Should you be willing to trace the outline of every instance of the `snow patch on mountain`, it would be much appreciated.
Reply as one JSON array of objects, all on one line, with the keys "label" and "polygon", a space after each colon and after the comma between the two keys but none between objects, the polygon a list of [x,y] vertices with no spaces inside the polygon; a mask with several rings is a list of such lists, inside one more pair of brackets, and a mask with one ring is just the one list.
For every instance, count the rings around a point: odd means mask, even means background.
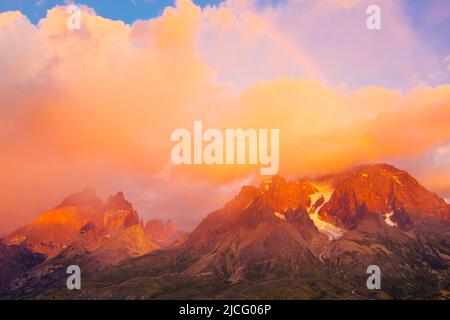
[{"label": "snow patch on mountain", "polygon": [[286,221],[286,218],[284,214],[283,213],[275,212],[274,211],[274,215],[278,218],[282,220]]},{"label": "snow patch on mountain", "polygon": [[390,211],[392,212],[387,213],[383,216],[385,216],[385,223],[390,226],[393,227],[399,227],[397,226],[399,225],[390,218],[394,215],[394,211]]},{"label": "snow patch on mountain", "polygon": [[[310,194],[311,204],[308,209],[309,215],[312,220],[319,231],[326,234],[329,238],[329,240],[337,240],[343,236],[344,230],[329,223],[320,219],[318,213],[325,203],[329,202],[334,191],[334,189],[329,185],[314,185],[319,191],[311,195]],[[321,205],[314,208],[314,206],[321,198],[325,199]]]}]

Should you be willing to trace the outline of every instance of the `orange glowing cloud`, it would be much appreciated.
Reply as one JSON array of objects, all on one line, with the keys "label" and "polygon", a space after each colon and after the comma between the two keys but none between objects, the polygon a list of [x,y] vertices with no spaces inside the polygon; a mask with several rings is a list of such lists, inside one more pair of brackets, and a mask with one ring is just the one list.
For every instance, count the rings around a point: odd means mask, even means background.
[{"label": "orange glowing cloud", "polygon": [[[100,17],[84,6],[81,30],[71,31],[66,28],[67,15],[63,7],[54,7],[36,27],[18,12],[0,13],[0,139],[2,143],[0,175],[7,178],[0,188],[0,233],[22,224],[40,212],[58,203],[63,197],[88,185],[94,185],[104,196],[121,188],[144,216],[173,216],[190,227],[204,214],[222,204],[245,182],[259,179],[259,166],[173,166],[170,160],[170,133],[177,128],[192,128],[193,120],[202,120],[206,127],[223,128],[280,128],[280,174],[291,176],[326,173],[360,162],[387,161],[419,156],[431,148],[441,147],[450,141],[450,86],[425,86],[411,88],[407,93],[378,86],[363,86],[355,90],[329,84],[330,73],[315,57],[278,29],[276,9],[261,14],[249,4],[243,6],[231,1],[218,7],[199,8],[187,0],[165,10],[158,18],[128,24]],[[429,178],[430,187],[436,182],[442,192],[447,192],[441,180]],[[239,74],[247,80],[237,85],[230,80]]]}]

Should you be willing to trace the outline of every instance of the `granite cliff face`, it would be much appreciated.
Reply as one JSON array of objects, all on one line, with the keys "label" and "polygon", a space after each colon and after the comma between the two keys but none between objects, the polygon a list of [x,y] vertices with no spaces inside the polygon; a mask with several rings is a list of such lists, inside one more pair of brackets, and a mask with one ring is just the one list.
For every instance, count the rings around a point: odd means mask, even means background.
[{"label": "granite cliff face", "polygon": [[448,221],[450,217],[450,207],[444,200],[426,189],[408,173],[386,164],[376,164],[359,166],[331,178],[329,182],[334,190],[329,202],[323,205],[319,212],[319,216],[323,219],[352,229],[366,214],[376,214],[384,216],[389,223],[405,230],[411,227],[412,222],[408,214],[421,214],[435,217]]}]

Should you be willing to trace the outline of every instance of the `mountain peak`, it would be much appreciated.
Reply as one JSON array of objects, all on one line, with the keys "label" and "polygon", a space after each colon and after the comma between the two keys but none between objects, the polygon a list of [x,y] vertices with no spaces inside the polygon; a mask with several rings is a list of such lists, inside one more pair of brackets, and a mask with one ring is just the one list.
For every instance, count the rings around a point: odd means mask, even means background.
[{"label": "mountain peak", "polygon": [[356,166],[331,178],[334,191],[329,202],[323,205],[319,212],[319,216],[328,221],[344,225],[348,227],[354,227],[367,213],[375,213],[385,216],[388,225],[407,229],[411,227],[411,222],[406,213],[431,215],[444,220],[448,220],[450,213],[449,208],[445,201],[425,188],[413,177],[407,172],[387,164],[369,164]]},{"label": "mountain peak", "polygon": [[103,201],[98,197],[94,188],[89,187],[82,190],[81,192],[75,193],[65,198],[62,202],[58,207],[79,206],[87,206],[97,208],[103,207]]},{"label": "mountain peak", "polygon": [[289,209],[295,209],[300,206],[307,208],[310,203],[309,195],[315,193],[316,189],[312,183],[306,180],[292,181],[287,181],[283,178],[279,176],[275,176],[270,179],[264,180],[261,184],[259,189],[261,190],[263,203],[267,206],[272,208],[277,211],[286,211]]},{"label": "mountain peak", "polygon": [[278,175],[276,175],[264,180],[260,183],[259,189],[263,192],[268,192],[268,191],[284,187],[287,183],[285,179]]},{"label": "mountain peak", "polygon": [[114,196],[110,196],[107,201],[105,207],[105,209],[111,211],[122,210],[133,211],[133,207],[131,203],[126,200],[122,191],[118,191]]}]

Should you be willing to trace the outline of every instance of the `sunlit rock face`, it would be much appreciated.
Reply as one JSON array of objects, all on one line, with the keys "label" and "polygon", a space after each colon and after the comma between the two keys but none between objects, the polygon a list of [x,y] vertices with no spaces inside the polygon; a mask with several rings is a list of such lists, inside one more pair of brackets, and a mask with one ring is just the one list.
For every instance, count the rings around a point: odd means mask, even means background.
[{"label": "sunlit rock face", "polygon": [[90,221],[96,225],[100,225],[103,219],[104,205],[103,201],[98,197],[92,188],[88,188],[78,193],[73,194],[64,199],[57,207],[40,215],[30,224],[16,230],[4,238],[6,244],[18,244],[23,245],[36,252],[45,254],[48,258],[52,258],[58,254],[74,241],[79,238],[80,233],[80,229]]},{"label": "sunlit rock face", "polygon": [[105,259],[105,263],[116,263],[124,259],[147,253],[159,246],[151,241],[145,234],[141,220],[131,203],[126,200],[123,193],[119,192],[113,196],[105,203],[97,196],[94,189],[89,188],[77,193],[73,194],[64,199],[56,208],[40,215],[30,224],[19,229],[4,238],[4,242],[9,245],[22,245],[34,252],[44,254],[48,260],[68,250],[73,250],[74,246],[82,247],[91,253],[96,250],[108,248],[108,254],[101,254]]},{"label": "sunlit rock face", "polygon": [[348,227],[353,227],[367,214],[389,215],[389,221],[401,228],[406,229],[411,228],[411,222],[406,213],[418,213],[432,216],[448,221],[450,214],[449,207],[445,201],[423,187],[408,173],[386,164],[361,165],[334,177],[331,182],[334,188],[331,198],[319,211],[318,216],[324,220]]}]

